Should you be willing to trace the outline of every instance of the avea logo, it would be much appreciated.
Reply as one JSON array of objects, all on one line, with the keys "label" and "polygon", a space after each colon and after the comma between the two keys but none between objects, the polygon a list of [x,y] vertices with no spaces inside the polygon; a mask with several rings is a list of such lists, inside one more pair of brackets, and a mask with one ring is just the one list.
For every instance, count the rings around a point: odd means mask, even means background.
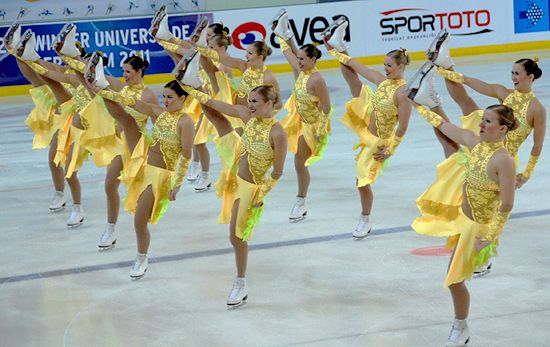
[{"label": "avea logo", "polygon": [[234,30],[232,34],[233,42],[234,46],[238,49],[245,50],[247,46],[256,41],[265,40],[266,34],[266,30],[262,24],[255,22],[248,22],[240,25]]}]

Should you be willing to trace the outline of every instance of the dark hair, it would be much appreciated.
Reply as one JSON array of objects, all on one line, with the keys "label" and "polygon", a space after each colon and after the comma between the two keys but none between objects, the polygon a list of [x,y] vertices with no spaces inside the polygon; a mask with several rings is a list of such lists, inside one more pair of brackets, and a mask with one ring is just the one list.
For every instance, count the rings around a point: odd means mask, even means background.
[{"label": "dark hair", "polygon": [[226,50],[231,44],[232,46],[232,37],[230,36],[226,36],[222,34],[223,35],[217,35],[213,36],[210,40],[216,44],[218,46],[224,47]]},{"label": "dark hair", "polygon": [[313,44],[305,44],[307,45],[303,45],[300,49],[304,51],[306,53],[307,57],[312,58],[320,59],[322,55],[321,51]]},{"label": "dark hair", "polygon": [[486,108],[494,111],[498,114],[499,118],[499,124],[507,127],[509,131],[516,130],[519,125],[519,121],[515,118],[513,109],[505,105],[499,104],[495,104]]},{"label": "dark hair", "polygon": [[272,50],[267,44],[265,41],[256,41],[251,44],[251,45],[255,50],[257,54],[262,56],[264,61],[265,61],[266,58],[272,54]]},{"label": "dark hair", "polygon": [[87,52],[86,54],[86,50],[83,46],[79,41],[76,41],[75,44],[78,49],[80,53],[80,57],[82,58],[86,58]]},{"label": "dark hair", "polygon": [[164,88],[168,88],[173,90],[179,97],[184,96],[188,97],[188,93],[185,91],[177,80],[172,80],[165,85]]},{"label": "dark hair", "polygon": [[542,73],[542,71],[539,67],[536,61],[533,60],[528,58],[524,58],[519,60],[514,63],[519,64],[521,64],[524,68],[528,76],[529,75],[534,75],[535,80],[541,77]]},{"label": "dark hair", "polygon": [[279,94],[272,85],[261,85],[252,89],[250,93],[255,92],[259,93],[265,102],[272,101],[274,105],[277,104],[280,99],[280,95]]},{"label": "dark hair", "polygon": [[216,35],[225,35],[225,36],[229,35],[229,29],[222,24],[220,23],[214,23],[208,26],[213,30],[215,36]]},{"label": "dark hair", "polygon": [[409,65],[411,60],[410,61],[410,56],[406,53],[406,49],[402,48],[400,49],[392,50],[385,55],[392,58],[399,64]]},{"label": "dark hair", "polygon": [[141,75],[143,78],[144,72],[144,70],[148,68],[149,66],[149,62],[145,60],[140,56],[136,55],[129,57],[123,61],[123,64],[127,64],[131,65],[134,70],[137,71],[141,70]]},{"label": "dark hair", "polygon": [[[104,67],[108,67],[107,66],[109,62],[108,56],[104,55],[102,55],[102,62]],[[93,54],[93,52],[85,55],[84,58],[85,59],[91,58],[91,57]]]}]

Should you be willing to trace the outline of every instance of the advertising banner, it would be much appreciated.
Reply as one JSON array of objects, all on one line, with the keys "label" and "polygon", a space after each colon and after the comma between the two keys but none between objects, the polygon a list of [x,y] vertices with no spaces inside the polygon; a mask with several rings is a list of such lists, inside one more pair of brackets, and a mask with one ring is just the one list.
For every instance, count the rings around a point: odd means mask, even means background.
[{"label": "advertising banner", "polygon": [[[77,38],[88,52],[101,51],[109,57],[108,73],[117,77],[122,76],[122,64],[125,59],[139,52],[151,64],[145,74],[157,74],[170,72],[174,67],[174,63],[161,46],[154,42],[148,31],[152,17],[147,18],[123,19],[115,21],[105,20],[89,22],[85,21],[75,22],[77,29]],[[56,24],[49,24],[23,25],[22,31],[30,28],[36,35],[36,50],[44,60],[62,63],[52,47],[56,36],[63,26],[63,22]],[[20,73],[14,57],[8,54],[2,43],[2,50],[0,50],[0,86],[29,84]],[[188,40],[201,15],[182,15],[169,17],[169,26],[172,33],[177,37]],[[0,28],[0,36],[2,40],[7,28]],[[212,15],[207,12],[206,16],[212,21]]]}]

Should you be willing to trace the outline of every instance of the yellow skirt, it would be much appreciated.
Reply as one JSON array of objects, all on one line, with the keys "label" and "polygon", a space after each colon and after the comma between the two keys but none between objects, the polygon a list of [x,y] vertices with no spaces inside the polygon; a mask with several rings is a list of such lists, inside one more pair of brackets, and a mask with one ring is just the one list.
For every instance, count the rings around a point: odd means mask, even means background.
[{"label": "yellow skirt", "polygon": [[311,152],[311,156],[306,161],[306,167],[323,158],[322,157],[327,146],[329,131],[330,133],[330,115],[324,125],[321,118],[317,123],[311,124],[303,122],[295,107],[295,97],[293,94],[285,104],[285,108],[289,113],[281,122],[282,125],[287,135],[289,152],[296,154],[298,149],[298,145],[300,136],[303,136],[306,143]]},{"label": "yellow skirt", "polygon": [[201,115],[200,118],[200,124],[199,122],[198,127],[196,130],[194,142],[195,145],[207,143],[211,137],[212,137],[216,134],[216,130],[212,123],[203,115]]},{"label": "yellow skirt", "polygon": [[122,132],[121,136],[123,139],[125,152],[122,157],[123,163],[123,169],[120,174],[119,179],[126,187],[128,193],[124,203],[125,209],[132,211],[131,206],[137,206],[137,201],[142,191],[142,186],[144,171],[147,162],[148,146],[145,134],[141,136],[132,153],[131,154]]},{"label": "yellow skirt", "polygon": [[87,129],[80,139],[80,144],[88,150],[92,154],[92,158],[97,167],[108,166],[115,157],[122,154],[124,150],[123,143],[117,133],[115,121],[111,116],[105,105],[103,98],[96,96],[80,112],[80,116],[88,125]]},{"label": "yellow skirt", "polygon": [[86,131],[73,126],[71,126],[70,133],[70,138],[72,142],[72,153],[69,161],[67,166],[65,178],[69,178],[82,167],[83,163],[88,159],[89,152],[80,144],[81,137]]},{"label": "yellow skirt", "polygon": [[60,114],[59,121],[64,120],[64,122],[58,133],[58,141],[56,150],[56,154],[53,161],[58,166],[65,166],[66,164],[71,144],[73,143],[70,132],[71,131],[73,118],[77,108],[76,102],[75,102],[73,97],[60,106]]},{"label": "yellow skirt", "polygon": [[185,101],[183,107],[183,111],[190,116],[196,126],[202,114],[202,108],[200,103],[195,99],[190,96],[188,96]]},{"label": "yellow skirt", "polygon": [[253,207],[257,202],[262,185],[258,185],[253,183],[248,182],[237,176],[237,195],[234,201],[239,200],[239,205],[236,220],[236,226],[235,235],[243,241],[247,241],[252,237],[255,225],[259,222],[264,207]]},{"label": "yellow skirt", "polygon": [[[56,106],[56,101],[55,97],[47,85],[43,85],[39,87],[31,88],[29,92],[35,106],[31,111],[25,121],[25,123],[34,133],[32,148],[35,149],[47,148],[52,140],[53,136],[59,127],[56,128],[54,122]],[[61,126],[58,122],[57,126]]]},{"label": "yellow skirt", "polygon": [[383,162],[375,160],[373,156],[375,153],[379,151],[378,146],[389,146],[391,139],[382,139],[374,135],[366,129],[361,138],[361,143],[354,148],[362,148],[356,158],[356,167],[357,187],[362,187],[374,183],[377,179],[382,171],[387,160]]},{"label": "yellow skirt", "polygon": [[363,85],[359,96],[351,100],[346,103],[346,111],[340,120],[342,123],[356,133],[359,137],[361,142],[363,142],[363,138],[367,136],[368,127],[370,122],[370,117],[373,110],[373,105],[372,101],[374,97],[374,93],[370,87],[366,85]]},{"label": "yellow skirt", "polygon": [[154,201],[151,214],[149,221],[152,224],[156,224],[164,214],[166,212],[169,202],[168,197],[171,190],[172,179],[174,175],[173,171],[168,170],[146,164],[141,168],[141,172],[138,180],[134,180],[132,190],[128,190],[127,196],[124,200],[124,206],[125,210],[135,214],[138,201],[142,193],[146,190],[148,186],[152,187],[154,197]]},{"label": "yellow skirt", "polygon": [[451,221],[426,217],[416,218],[412,224],[412,228],[419,234],[435,236],[449,236],[447,245],[450,249],[454,249],[454,255],[450,264],[446,278],[444,283],[444,287],[470,279],[476,267],[476,261],[480,254],[475,248],[475,244],[476,238],[485,236],[489,228],[489,224],[480,224],[466,217],[460,209],[457,217]]},{"label": "yellow skirt", "polygon": [[[437,167],[437,175],[436,179],[419,197],[416,201],[417,206],[421,213],[426,216],[437,216],[437,218],[451,220],[457,217],[462,200],[462,189],[465,178],[465,167],[469,153],[467,148],[463,148],[440,163]],[[461,118],[463,128],[479,133],[479,126],[483,114],[483,110],[477,110]]]},{"label": "yellow skirt", "polygon": [[237,175],[242,144],[242,141],[240,137],[235,131],[232,131],[222,137],[215,137],[214,142],[217,153],[221,160],[222,166],[221,172],[216,184],[216,190],[217,196],[223,199],[221,211],[218,218],[218,223],[222,224],[226,224],[230,223],[233,203],[234,202],[237,190]]},{"label": "yellow skirt", "polygon": [[[217,71],[215,74],[219,89],[218,93],[213,97],[217,100],[232,104],[235,104],[236,96],[231,86],[231,80],[227,74],[221,71]],[[241,118],[237,117],[226,117],[230,122],[234,129],[239,128],[244,128],[244,123]]]}]

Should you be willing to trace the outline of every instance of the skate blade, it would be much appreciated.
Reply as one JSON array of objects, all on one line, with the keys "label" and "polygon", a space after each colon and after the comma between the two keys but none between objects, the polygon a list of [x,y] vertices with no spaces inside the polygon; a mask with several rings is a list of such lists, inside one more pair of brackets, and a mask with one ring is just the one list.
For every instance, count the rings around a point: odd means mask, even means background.
[{"label": "skate blade", "polygon": [[116,244],[116,239],[111,245],[103,246],[99,246],[98,244],[98,251],[100,252],[104,252],[110,250],[114,248]]},{"label": "skate blade", "polygon": [[130,276],[132,282],[138,281],[139,280],[143,278],[144,277],[147,270],[146,268],[144,271],[144,274],[139,276]]},{"label": "skate blade", "polygon": [[426,53],[428,57],[432,62],[436,60],[438,56],[438,52],[442,44],[442,43],[446,41],[449,35],[449,33],[446,29],[442,29],[436,36],[430,45],[428,51],[427,49]]},{"label": "skate blade", "polygon": [[321,34],[321,36],[325,37],[326,36],[330,36],[333,29],[335,29],[341,25],[343,25],[346,21],[345,17],[342,16],[340,17],[329,25]]},{"label": "skate blade", "polygon": [[80,222],[73,224],[67,224],[67,229],[74,229],[80,227],[82,224],[83,226],[84,219],[83,217]]},{"label": "skate blade", "polygon": [[247,304],[247,295],[240,303],[234,304],[227,304],[227,309],[230,310],[234,310]]},{"label": "skate blade", "polygon": [[65,208],[65,204],[62,205],[64,206],[60,206],[62,207],[51,209],[53,208],[49,208],[49,212],[52,213],[57,213],[63,211]]},{"label": "skate blade", "polygon": [[287,13],[286,9],[282,8],[284,9],[280,9],[276,15],[275,15],[271,21],[272,24],[276,26],[277,25],[279,20],[283,15]]},{"label": "skate blade", "polygon": [[408,98],[415,101],[416,96],[421,87],[423,81],[426,76],[435,66],[431,61],[426,61],[420,68],[413,76],[407,84],[408,88],[407,93]]},{"label": "skate blade", "polygon": [[296,218],[289,218],[289,222],[294,224],[306,219],[306,215],[304,214],[303,216]]},{"label": "skate blade", "polygon": [[481,272],[477,273],[473,272],[475,273],[471,276],[474,278],[480,278],[484,277],[490,273],[492,271],[489,269],[488,270]]},{"label": "skate blade", "polygon": [[195,192],[198,193],[204,192],[208,191],[211,187],[211,184],[210,184],[205,188],[199,189],[195,188]]},{"label": "skate blade", "polygon": [[353,240],[355,241],[359,241],[364,239],[368,236],[369,236],[371,231],[369,229],[369,232],[364,236],[360,236],[360,237],[352,235],[353,236]]}]

